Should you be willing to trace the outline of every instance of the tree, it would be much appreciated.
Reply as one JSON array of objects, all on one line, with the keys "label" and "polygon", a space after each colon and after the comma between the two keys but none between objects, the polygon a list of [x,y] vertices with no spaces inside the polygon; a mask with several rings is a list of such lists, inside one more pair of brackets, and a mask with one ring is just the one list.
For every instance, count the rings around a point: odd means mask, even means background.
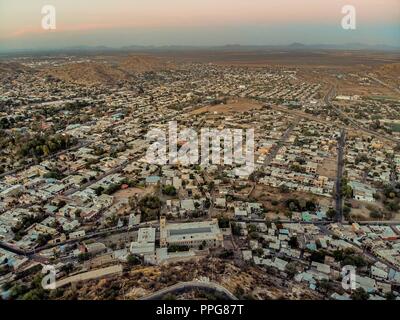
[{"label": "tree", "polygon": [[83,262],[89,260],[91,257],[92,256],[88,253],[80,253],[78,256],[78,261],[82,263]]},{"label": "tree", "polygon": [[400,209],[400,205],[398,203],[394,202],[389,202],[385,203],[385,208],[390,211],[392,212],[396,212]]},{"label": "tree", "polygon": [[62,266],[60,269],[61,272],[66,272],[64,273],[69,274],[74,268],[73,264],[72,263],[68,263],[68,264]]},{"label": "tree", "polygon": [[[0,268],[0,277],[10,272],[11,271],[11,267],[10,269],[9,265],[5,264],[6,265],[1,265]],[[7,263],[7,258],[5,262]],[[5,290],[7,289],[2,288]]]},{"label": "tree", "polygon": [[60,170],[59,169],[55,169],[45,174],[43,177],[47,179],[53,179],[60,180],[64,178],[64,176]]},{"label": "tree", "polygon": [[12,294],[10,294],[12,298],[17,298],[23,295],[29,291],[29,289],[26,285],[22,285],[18,283],[17,283],[10,289],[11,293]]},{"label": "tree", "polygon": [[234,251],[232,250],[223,249],[225,250],[223,252],[219,254],[219,258],[224,259],[228,259],[234,257]]},{"label": "tree", "polygon": [[342,178],[341,182],[342,186],[341,195],[346,198],[353,198],[353,190],[349,184],[348,185],[348,180],[346,178]]},{"label": "tree", "polygon": [[292,219],[293,215],[293,212],[291,211],[287,211],[286,210],[285,215],[288,219]]},{"label": "tree", "polygon": [[222,215],[218,217],[218,224],[220,228],[224,229],[229,228],[230,221],[229,218]]},{"label": "tree", "polygon": [[46,158],[50,153],[49,147],[46,145],[45,145],[41,148],[43,148],[43,153]]},{"label": "tree", "polygon": [[127,262],[129,266],[133,266],[142,264],[141,263],[141,259],[136,256],[132,254],[129,254],[127,258]]},{"label": "tree", "polygon": [[142,221],[149,221],[158,219],[159,217],[161,206],[161,202],[159,198],[155,196],[146,196],[139,201],[139,207],[141,211],[141,215]]},{"label": "tree", "polygon": [[119,219],[117,215],[115,214],[111,215],[113,216],[107,217],[106,222],[109,227],[113,227],[117,224]]},{"label": "tree", "polygon": [[369,213],[371,218],[374,219],[382,219],[383,217],[383,213],[378,210],[374,210]]},{"label": "tree", "polygon": [[387,300],[395,300],[396,298],[396,296],[391,292],[389,292],[385,294],[386,301]]},{"label": "tree", "polygon": [[189,251],[189,247],[187,246],[181,245],[183,246],[179,245],[170,245],[168,248],[168,252],[182,252]]},{"label": "tree", "polygon": [[291,248],[298,248],[299,246],[298,240],[296,236],[292,236],[289,240],[288,243]]},{"label": "tree", "polygon": [[96,188],[95,193],[98,197],[99,196],[103,193],[104,189],[102,186],[98,186],[100,187]]},{"label": "tree", "polygon": [[245,293],[245,291],[242,286],[237,285],[234,292],[235,296],[240,299]]},{"label": "tree", "polygon": [[232,233],[233,235],[240,236],[241,234],[241,228],[239,224],[235,223],[231,223]]},{"label": "tree", "polygon": [[175,187],[171,185],[165,185],[167,186],[163,186],[162,190],[163,194],[170,196],[175,196],[177,195],[177,191]]},{"label": "tree", "polygon": [[281,185],[279,188],[280,192],[283,193],[287,193],[291,190],[285,185]]},{"label": "tree", "polygon": [[315,211],[317,207],[317,206],[315,202],[311,200],[307,200],[305,204],[305,209],[309,211]]},{"label": "tree", "polygon": [[343,207],[343,213],[345,217],[349,217],[351,212],[351,207],[350,207],[346,205]]},{"label": "tree", "polygon": [[292,278],[297,274],[297,264],[295,262],[291,262],[287,264],[285,268],[286,273]]},{"label": "tree", "polygon": [[311,253],[310,260],[317,262],[323,263],[325,259],[326,253],[324,250],[317,250],[319,251],[314,251]]},{"label": "tree", "polygon": [[41,300],[45,299],[47,295],[46,294],[43,288],[36,288],[32,290],[31,290],[22,296],[22,300]]},{"label": "tree", "polygon": [[118,183],[116,184],[111,184],[104,192],[105,194],[110,195],[114,193],[120,189],[122,184],[123,183]]},{"label": "tree", "polygon": [[329,209],[326,214],[327,217],[332,220],[333,219],[335,218],[336,214],[336,210],[332,209],[334,208],[329,208]]},{"label": "tree", "polygon": [[332,286],[333,287],[331,282],[330,281],[326,279],[322,279],[319,283],[319,287],[322,292],[326,293],[331,290],[332,290]]},{"label": "tree", "polygon": [[204,250],[205,249],[207,245],[206,241],[204,241],[200,244],[199,249],[200,250]]},{"label": "tree", "polygon": [[264,254],[264,252],[262,248],[258,248],[253,251],[254,255],[259,256],[257,257],[262,257]]},{"label": "tree", "polygon": [[249,232],[249,238],[254,240],[258,240],[260,239],[260,235],[256,232]]},{"label": "tree", "polygon": [[288,209],[292,211],[299,211],[301,210],[299,201],[296,199],[287,199],[285,203]]},{"label": "tree", "polygon": [[360,268],[364,267],[368,265],[367,261],[361,256],[359,255],[354,254],[352,255],[345,256],[345,257],[342,262],[343,265],[352,265]]},{"label": "tree", "polygon": [[39,234],[38,239],[37,237],[36,243],[37,243],[39,247],[46,245],[51,238],[52,238],[51,235],[47,234]]},{"label": "tree", "polygon": [[369,299],[369,295],[363,288],[359,288],[352,292],[351,296],[352,300],[356,300],[359,301],[363,300],[367,300]]}]

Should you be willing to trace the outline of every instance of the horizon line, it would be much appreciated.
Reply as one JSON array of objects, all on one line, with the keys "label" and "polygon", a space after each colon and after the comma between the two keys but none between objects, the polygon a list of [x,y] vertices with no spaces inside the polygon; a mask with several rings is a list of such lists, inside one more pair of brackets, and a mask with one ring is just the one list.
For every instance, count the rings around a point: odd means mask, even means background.
[{"label": "horizon line", "polygon": [[351,43],[316,43],[310,44],[299,42],[290,42],[292,43],[278,44],[247,44],[233,43],[202,45],[191,45],[189,44],[185,45],[179,44],[157,45],[149,45],[133,44],[120,46],[98,45],[72,45],[64,47],[48,47],[14,48],[4,49],[0,48],[0,53],[15,53],[30,52],[53,51],[66,51],[71,50],[78,51],[93,50],[91,51],[102,50],[111,50],[115,51],[122,50],[134,51],[135,49],[161,49],[174,48],[191,49],[189,48],[204,49],[237,47],[246,48],[276,48],[299,49],[320,49],[333,50],[337,49],[344,50],[375,50],[379,51],[381,46],[381,51],[396,50],[394,51],[400,50],[400,46],[378,43],[374,44],[358,43],[357,42]]}]

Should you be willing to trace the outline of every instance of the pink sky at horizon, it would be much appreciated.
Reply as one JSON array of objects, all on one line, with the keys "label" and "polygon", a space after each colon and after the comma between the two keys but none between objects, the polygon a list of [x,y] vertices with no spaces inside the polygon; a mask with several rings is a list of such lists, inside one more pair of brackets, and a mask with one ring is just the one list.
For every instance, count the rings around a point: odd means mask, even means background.
[{"label": "pink sky at horizon", "polygon": [[123,28],[182,27],[186,28],[202,26],[251,25],[311,23],[312,24],[335,23],[339,25],[342,17],[341,8],[349,3],[357,8],[357,19],[360,24],[382,23],[389,24],[399,24],[400,18],[400,0],[275,0],[147,0],[92,0],[88,1],[76,0],[30,0],[22,5],[20,0],[0,0],[0,39],[7,39],[49,32],[41,29],[40,25],[42,17],[40,10],[44,4],[53,4],[57,11],[57,30],[52,32],[76,32],[90,30],[99,30]]}]

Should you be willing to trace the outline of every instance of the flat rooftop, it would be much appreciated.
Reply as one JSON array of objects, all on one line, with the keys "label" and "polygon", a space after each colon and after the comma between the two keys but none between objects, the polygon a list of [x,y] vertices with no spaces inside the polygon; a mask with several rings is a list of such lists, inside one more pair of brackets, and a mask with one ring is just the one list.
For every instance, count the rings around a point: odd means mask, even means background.
[{"label": "flat rooftop", "polygon": [[194,228],[178,229],[174,229],[170,230],[170,235],[181,235],[190,234],[207,233],[211,233],[212,231],[213,230],[209,227],[201,227],[199,228]]},{"label": "flat rooftop", "polygon": [[140,228],[138,234],[138,238],[137,242],[142,243],[153,243],[155,242],[156,234],[156,230],[157,229],[149,227],[151,228]]},{"label": "flat rooftop", "polygon": [[217,221],[201,221],[203,222],[182,223],[168,224],[166,225],[167,241],[170,242],[188,240],[211,240],[216,238],[220,236],[221,232]]}]

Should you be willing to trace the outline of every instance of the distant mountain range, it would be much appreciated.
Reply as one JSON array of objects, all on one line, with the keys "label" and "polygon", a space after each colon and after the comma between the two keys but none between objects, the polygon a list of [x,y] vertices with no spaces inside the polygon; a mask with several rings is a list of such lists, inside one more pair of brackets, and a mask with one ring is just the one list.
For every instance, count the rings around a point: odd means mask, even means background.
[{"label": "distant mountain range", "polygon": [[361,43],[335,44],[305,44],[296,42],[288,45],[248,45],[232,44],[217,46],[189,46],[179,45],[157,46],[149,46],[135,45],[119,47],[95,46],[75,46],[62,48],[44,49],[0,50],[0,54],[27,53],[64,53],[117,52],[152,52],[175,51],[214,50],[212,51],[246,51],[269,50],[285,50],[298,51],[321,50],[358,50],[381,51],[400,51],[400,47],[384,45],[369,45]]}]

